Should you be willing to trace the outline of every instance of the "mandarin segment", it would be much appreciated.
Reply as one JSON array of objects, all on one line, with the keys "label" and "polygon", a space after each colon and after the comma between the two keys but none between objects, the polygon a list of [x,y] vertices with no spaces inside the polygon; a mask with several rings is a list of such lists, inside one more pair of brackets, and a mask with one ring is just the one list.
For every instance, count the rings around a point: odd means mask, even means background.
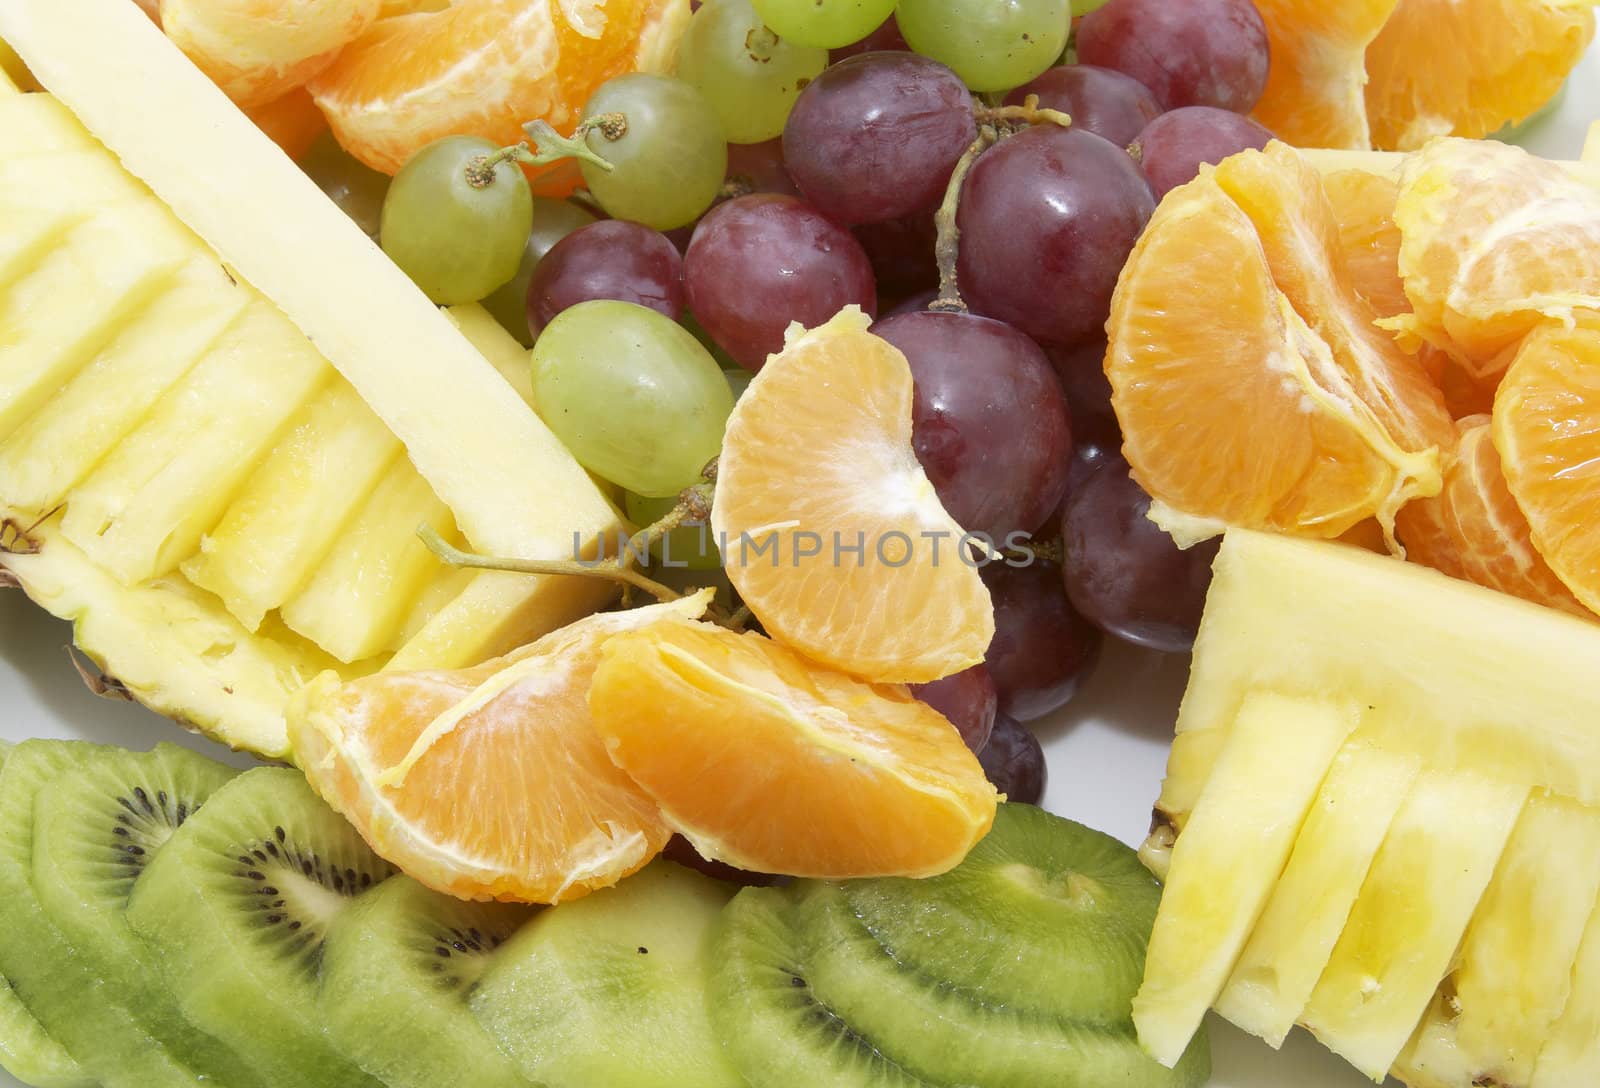
[{"label": "mandarin segment", "polygon": [[559,902],[614,884],[658,854],[671,836],[655,804],[610,760],[590,718],[586,696],[601,647],[609,638],[671,617],[698,617],[709,599],[705,594],[668,605],[590,616],[503,658],[466,670],[384,673],[345,684],[327,673],[305,688],[287,714],[295,758],[319,794],[354,823],[375,850],[430,887],[463,898]]},{"label": "mandarin segment", "polygon": [[824,664],[875,682],[927,683],[981,663],[994,633],[993,603],[963,540],[963,530],[944,509],[911,446],[913,379],[904,355],[886,341],[867,332],[868,318],[853,306],[821,327],[792,337],[782,353],[770,357],[739,401],[727,424],[712,515],[729,578],[772,636]]},{"label": "mandarin segment", "polygon": [[660,805],[667,818],[704,856],[750,870],[832,879],[878,876],[931,876],[954,867],[991,827],[998,797],[953,725],[900,686],[872,685],[820,666],[758,634],[682,622],[662,624],[613,639],[603,648],[589,696],[594,721],[613,759]]},{"label": "mandarin segment", "polygon": [[1594,34],[1595,18],[1589,5],[1560,0],[1402,0],[1366,53],[1366,104],[1374,145],[1385,149],[1415,150],[1437,136],[1482,137],[1530,116],[1551,99],[1580,59]]},{"label": "mandarin segment", "polygon": [[1298,146],[1361,149],[1371,146],[1364,95],[1366,50],[1394,11],[1397,0],[1353,0],[1335,4],[1322,0],[1254,0],[1267,29],[1272,57],[1266,88],[1254,111],[1255,118],[1282,139]]}]

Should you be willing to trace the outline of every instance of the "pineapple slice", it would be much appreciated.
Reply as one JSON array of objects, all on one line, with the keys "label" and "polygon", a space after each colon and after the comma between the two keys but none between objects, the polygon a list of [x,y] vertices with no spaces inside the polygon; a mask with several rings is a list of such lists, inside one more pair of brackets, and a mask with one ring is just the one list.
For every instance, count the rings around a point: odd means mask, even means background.
[{"label": "pineapple slice", "polygon": [[1148,960],[1160,964],[1163,970],[1149,975],[1133,1003],[1133,1019],[1143,1045],[1157,1060],[1172,1066],[1182,1057],[1210,1005],[1216,999],[1289,856],[1300,826],[1334,757],[1359,720],[1354,708],[1255,691],[1246,697],[1233,726],[1231,744],[1219,760],[1189,824],[1174,848],[1172,872],[1149,947]]},{"label": "pineapple slice", "polygon": [[63,104],[50,95],[17,93],[14,85],[7,83],[13,93],[0,96],[0,159],[11,161],[28,156],[74,152],[92,152],[104,156],[104,150]]},{"label": "pineapple slice", "polygon": [[49,252],[57,248],[65,235],[83,221],[85,214],[80,211],[61,211],[41,214],[31,213],[20,215],[0,211],[0,217],[13,227],[0,234],[0,290],[5,289],[39,264]]},{"label": "pineapple slice", "polygon": [[1539,1055],[1530,1088],[1591,1088],[1600,1082],[1600,908],[1596,908],[1589,920],[1573,970],[1570,996],[1560,1019],[1555,1023],[1548,1042]]},{"label": "pineapple slice", "polygon": [[1339,752],[1295,844],[1293,853],[1216,1007],[1228,1020],[1279,1048],[1296,1023],[1331,956],[1376,855],[1419,770],[1420,760],[1413,756],[1392,756],[1357,736]]}]

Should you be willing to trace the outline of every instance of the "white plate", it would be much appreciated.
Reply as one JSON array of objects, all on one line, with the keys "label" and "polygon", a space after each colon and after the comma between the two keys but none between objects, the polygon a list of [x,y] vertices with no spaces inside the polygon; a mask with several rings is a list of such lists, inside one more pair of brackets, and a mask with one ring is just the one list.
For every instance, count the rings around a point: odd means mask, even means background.
[{"label": "white plate", "polygon": [[[1111,644],[1094,676],[1068,709],[1037,726],[1049,760],[1050,778],[1045,807],[1136,844],[1142,839],[1164,770],[1166,750],[1186,676],[1187,659],[1143,652],[1121,644]],[[144,749],[162,740],[176,740],[244,767],[248,761],[187,733],[140,707],[96,698],[86,690],[66,657],[71,630],[30,605],[20,593],[0,593],[0,739],[19,741],[32,737],[77,738]],[[1213,1017],[1211,1028],[1214,1053],[1213,1088],[1278,1088],[1292,1082],[1298,1088],[1357,1088],[1372,1084],[1298,1031],[1278,1053]],[[1523,144],[1549,158],[1577,158],[1590,121],[1600,119],[1600,50],[1591,50],[1571,81],[1559,109],[1524,133]],[[21,1087],[0,1071],[0,1088]]]}]

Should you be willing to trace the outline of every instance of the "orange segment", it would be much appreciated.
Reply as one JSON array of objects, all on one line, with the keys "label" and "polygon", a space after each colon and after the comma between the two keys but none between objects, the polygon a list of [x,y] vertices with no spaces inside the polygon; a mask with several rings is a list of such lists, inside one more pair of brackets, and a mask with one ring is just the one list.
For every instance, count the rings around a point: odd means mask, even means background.
[{"label": "orange segment", "polygon": [[327,68],[343,46],[371,27],[378,16],[380,0],[160,0],[160,23],[169,38],[236,103],[245,108],[258,107],[281,97]]},{"label": "orange segment", "polygon": [[1399,512],[1398,531],[1410,558],[1457,578],[1586,617],[1591,616],[1549,568],[1533,544],[1528,522],[1509,491],[1492,439],[1489,415],[1478,415],[1459,421],[1459,440],[1440,495],[1410,503]]},{"label": "orange segment", "polygon": [[1396,0],[1350,0],[1333,4],[1325,0],[1254,0],[1267,28],[1272,59],[1265,91],[1254,112],[1256,119],[1284,140],[1296,146],[1365,149],[1370,145],[1364,93],[1366,51],[1396,7]]},{"label": "orange segment", "polygon": [[316,140],[327,128],[326,121],[307,91],[302,86],[267,104],[245,111],[252,121],[293,159],[297,161],[305,155]]},{"label": "orange segment", "polygon": [[1158,500],[1157,515],[1180,537],[1198,539],[1230,525],[1333,538],[1373,515],[1391,527],[1394,512],[1409,499],[1440,487],[1439,447],[1450,440],[1450,424],[1441,400],[1417,362],[1372,325],[1377,315],[1357,292],[1319,175],[1283,144],[1274,144],[1266,151],[1241,154],[1166,197],[1123,271],[1113,303],[1106,367],[1129,461],[1142,485]]},{"label": "orange segment", "polygon": [[1411,308],[1399,271],[1399,254],[1402,238],[1393,217],[1400,192],[1397,180],[1359,169],[1337,171],[1324,177],[1323,184],[1338,229],[1341,249],[1345,257],[1352,284],[1381,319],[1411,312]]},{"label": "orange segment", "polygon": [[506,146],[524,140],[523,123],[542,118],[564,132],[571,132],[589,95],[604,81],[629,70],[668,70],[688,15],[688,0],[461,0],[444,10],[385,18],[345,50],[336,63],[313,82],[311,88],[343,147],[365,163],[392,175],[422,146],[447,135],[474,134]]},{"label": "orange segment", "polygon": [[995,629],[991,599],[975,566],[959,552],[964,532],[943,508],[911,447],[913,377],[902,353],[867,330],[868,318],[852,306],[824,326],[792,337],[783,352],[770,358],[739,401],[727,424],[712,515],[729,577],[747,605],[774,637],[825,664],[877,682],[927,683],[982,662]]},{"label": "orange segment", "polygon": [[586,695],[605,640],[674,616],[692,618],[704,610],[705,595],[681,602],[589,617],[498,660],[471,669],[372,676],[346,684],[326,673],[305,689],[289,712],[289,732],[297,761],[318,793],[354,823],[375,851],[436,890],[464,898],[559,902],[608,886],[643,866],[663,848],[671,834],[653,801],[611,762],[590,718]]},{"label": "orange segment", "polygon": [[998,796],[952,725],[901,687],[870,685],[816,665],[758,634],[741,635],[705,624],[672,623],[617,637],[604,647],[589,695],[595,722],[613,758],[643,787],[703,856],[751,870],[834,879],[886,875],[931,876],[956,866],[993,822]]},{"label": "orange segment", "polygon": [[1366,106],[1375,145],[1384,149],[1413,150],[1438,136],[1482,137],[1531,116],[1557,93],[1593,38],[1595,23],[1590,5],[1561,0],[1402,0],[1367,53]]},{"label": "orange segment", "polygon": [[1407,329],[1448,351],[1480,379],[1502,372],[1510,357],[1502,354],[1545,320],[1569,321],[1577,309],[1600,307],[1600,192],[1560,167],[1517,148],[1493,142],[1453,139],[1438,141],[1406,161],[1395,217],[1403,236],[1399,265],[1415,314]]},{"label": "orange segment", "polygon": [[1563,584],[1589,609],[1600,611],[1600,318],[1585,314],[1581,323],[1572,328],[1548,325],[1529,335],[1501,382],[1493,413],[1493,440],[1501,458],[1508,489],[1528,521],[1533,544]]}]

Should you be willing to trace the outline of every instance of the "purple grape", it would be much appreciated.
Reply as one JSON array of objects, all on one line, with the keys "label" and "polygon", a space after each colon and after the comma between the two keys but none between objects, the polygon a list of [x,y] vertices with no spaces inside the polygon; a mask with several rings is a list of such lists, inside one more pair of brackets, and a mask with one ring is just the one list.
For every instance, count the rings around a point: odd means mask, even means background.
[{"label": "purple grape", "polygon": [[877,52],[851,57],[827,69],[806,87],[794,104],[783,133],[783,152],[789,172],[805,198],[831,219],[846,225],[884,221],[933,210],[940,202],[956,162],[977,137],[971,94],[954,71],[928,58],[905,52]]},{"label": "purple grape", "polygon": [[1052,348],[1047,350],[1047,355],[1063,387],[1074,424],[1079,418],[1100,415],[1112,415],[1112,389],[1104,369],[1104,360],[1108,345],[1104,338],[1097,338],[1071,348]]},{"label": "purple grape", "polygon": [[899,302],[891,309],[883,313],[883,320],[905,314],[921,312],[928,309],[938,296],[938,290],[927,290],[906,297]]},{"label": "purple grape", "polygon": [[935,252],[937,233],[932,213],[918,213],[909,217],[855,226],[852,232],[865,250],[874,270],[880,293],[888,297],[896,297],[938,288],[939,274]]},{"label": "purple grape", "polygon": [[1028,84],[1012,92],[1005,101],[1010,104],[1021,104],[1028,95],[1038,95],[1040,106],[1069,113],[1075,128],[1094,133],[1119,146],[1126,146],[1153,120],[1162,113],[1162,108],[1148,88],[1133,77],[1112,69],[1083,64],[1055,66]]},{"label": "purple grape", "polygon": [[914,695],[950,720],[972,752],[981,752],[988,742],[997,712],[998,696],[993,679],[982,664],[931,683],[911,686]]},{"label": "purple grape", "polygon": [[536,266],[529,282],[527,301],[529,327],[536,337],[560,312],[581,302],[602,299],[630,302],[645,306],[677,321],[684,308],[683,262],[669,238],[652,228],[625,220],[603,220],[576,230],[556,243]]},{"label": "purple grape", "polygon": [[1013,324],[1043,344],[1072,345],[1101,334],[1109,314],[1112,294],[1123,265],[1155,207],[1150,189],[1137,165],[1122,148],[1092,133],[1042,124],[1005,140],[978,158],[965,182],[956,219],[960,230],[958,267],[960,290],[974,311]]},{"label": "purple grape", "polygon": [[706,331],[742,366],[757,371],[769,355],[782,349],[785,329],[792,320],[811,328],[831,318],[847,305],[856,304],[871,316],[876,314],[876,287],[869,259],[852,235],[801,200],[777,194],[754,194],[725,202],[702,217],[683,262],[688,305]]},{"label": "purple grape", "polygon": [[835,64],[847,58],[865,53],[883,51],[910,51],[910,47],[901,33],[896,19],[892,14],[888,19],[869,35],[857,42],[830,51],[830,65]]},{"label": "purple grape", "polygon": [[1010,802],[1038,805],[1043,797],[1047,780],[1046,762],[1042,746],[1030,731],[1014,719],[1002,713],[997,715],[989,743],[978,757],[986,776],[998,791],[1005,794]]},{"label": "purple grape", "polygon": [[725,863],[704,858],[689,841],[680,835],[674,835],[663,850],[661,856],[678,864],[725,882],[748,887],[765,887],[777,883],[778,878],[770,874],[741,870]]},{"label": "purple grape", "polygon": [[1166,652],[1185,652],[1193,646],[1220,541],[1214,540],[1183,551],[1147,517],[1151,499],[1132,478],[1126,464],[1117,458],[1093,474],[1070,498],[1063,513],[1062,529],[1065,560],[1062,569],[1065,587],[1074,607],[1102,630],[1132,642]]},{"label": "purple grape", "polygon": [[752,144],[730,144],[728,148],[727,180],[747,189],[751,193],[778,193],[794,196],[801,195],[787,172],[783,157],[781,138],[774,138],[765,142]]},{"label": "purple grape", "polygon": [[1059,505],[1066,486],[1072,434],[1065,399],[1043,351],[1024,334],[1001,322],[970,314],[923,311],[879,321],[872,330],[906,354],[915,381],[912,446],[946,510],[966,531],[985,533],[1002,544],[1011,532],[1031,533],[1044,525]]},{"label": "purple grape", "polygon": [[1190,106],[1169,112],[1151,122],[1130,145],[1130,153],[1138,161],[1158,201],[1170,190],[1197,178],[1202,164],[1214,165],[1240,151],[1264,148],[1273,137],[1267,129],[1249,118],[1228,111],[1202,106]]},{"label": "purple grape", "polygon": [[1244,114],[1253,109],[1265,89],[1271,53],[1265,25],[1252,0],[1111,0],[1105,6],[1085,16],[1078,25],[1076,40],[1080,62],[1111,68],[1131,76],[1148,87],[1166,111],[1190,105],[1212,106]]},{"label": "purple grape", "polygon": [[1065,592],[1060,565],[1040,559],[1021,568],[995,562],[984,569],[984,578],[994,600],[996,630],[985,661],[997,687],[1001,713],[1023,721],[1035,720],[1065,705],[1098,658],[1102,634],[1073,608]]}]

